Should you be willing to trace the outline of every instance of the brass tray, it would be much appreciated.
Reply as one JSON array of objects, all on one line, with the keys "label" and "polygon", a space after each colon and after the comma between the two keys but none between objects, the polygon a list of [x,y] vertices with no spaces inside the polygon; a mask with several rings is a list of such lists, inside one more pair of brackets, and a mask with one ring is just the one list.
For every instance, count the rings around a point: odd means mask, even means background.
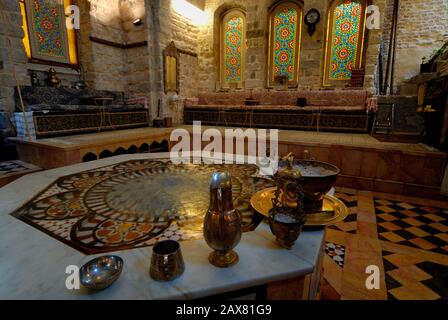
[{"label": "brass tray", "polygon": [[[328,195],[324,197],[323,211],[330,211],[334,210],[334,214],[329,215],[324,213],[320,214],[312,214],[308,215],[307,219],[306,226],[326,226],[335,224],[344,220],[348,215],[349,211],[346,205],[341,201],[335,197]],[[269,212],[272,208],[272,200],[275,195],[276,187],[272,187],[258,192],[253,195],[250,202],[253,208],[259,213],[268,218]]]}]

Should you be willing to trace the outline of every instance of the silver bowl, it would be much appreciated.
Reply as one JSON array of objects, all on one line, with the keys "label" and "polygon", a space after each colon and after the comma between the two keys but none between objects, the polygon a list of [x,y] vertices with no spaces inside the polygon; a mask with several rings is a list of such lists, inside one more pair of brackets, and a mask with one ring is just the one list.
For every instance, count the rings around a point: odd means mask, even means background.
[{"label": "silver bowl", "polygon": [[102,290],[108,287],[114,283],[120,276],[123,268],[123,259],[117,256],[103,256],[92,260],[85,264],[79,271],[80,281],[83,286],[90,290]]}]

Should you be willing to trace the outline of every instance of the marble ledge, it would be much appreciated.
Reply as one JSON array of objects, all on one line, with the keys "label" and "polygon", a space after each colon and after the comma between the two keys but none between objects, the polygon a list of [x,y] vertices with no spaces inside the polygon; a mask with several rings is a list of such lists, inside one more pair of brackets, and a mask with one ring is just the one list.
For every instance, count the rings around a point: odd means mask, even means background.
[{"label": "marble ledge", "polygon": [[241,242],[236,249],[240,257],[240,264],[228,269],[218,269],[209,264],[208,255],[211,251],[204,240],[184,241],[181,245],[186,265],[186,272],[175,281],[167,283],[154,282],[149,276],[149,264],[152,249],[148,247],[112,253],[124,258],[125,264],[121,278],[110,289],[90,295],[86,290],[70,291],[65,288],[66,277],[65,270],[68,265],[80,266],[96,256],[87,256],[21,221],[9,215],[60,177],[134,159],[148,159],[167,158],[169,154],[148,155],[126,155],[32,174],[18,180],[5,187],[0,189],[0,241],[0,299],[66,299],[70,300],[113,299],[194,299],[306,275],[314,271],[324,241],[324,231],[303,232],[292,250],[284,250],[276,244],[267,224],[263,223],[256,231],[244,234]]}]

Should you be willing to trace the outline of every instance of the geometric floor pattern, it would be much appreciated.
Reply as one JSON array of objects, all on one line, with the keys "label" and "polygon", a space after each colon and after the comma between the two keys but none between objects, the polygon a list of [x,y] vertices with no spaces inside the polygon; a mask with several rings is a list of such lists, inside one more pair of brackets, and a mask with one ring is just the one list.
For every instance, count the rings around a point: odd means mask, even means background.
[{"label": "geometric floor pattern", "polygon": [[336,244],[327,242],[325,248],[325,253],[335,262],[341,267],[343,268],[344,264],[345,252],[345,247],[341,245]]},{"label": "geometric floor pattern", "polygon": [[203,238],[203,218],[209,207],[210,176],[217,170],[228,170],[232,176],[233,204],[241,213],[243,231],[252,231],[263,219],[253,213],[250,206],[250,196],[256,192],[273,186],[273,181],[258,176],[258,167],[254,165],[209,165],[205,164],[189,165],[177,165],[168,160],[138,160],[128,161],[67,176],[60,178],[14,213],[12,215],[68,245],[86,254],[93,254],[151,246],[161,240],[174,240],[179,241]]},{"label": "geometric floor pattern", "polygon": [[448,211],[427,206],[420,206],[413,204],[402,202],[395,202],[382,199],[375,199],[375,208],[377,216],[379,239],[389,241],[399,244],[410,246],[443,254],[448,254]]},{"label": "geometric floor pattern", "polygon": [[425,261],[420,262],[421,260],[414,256],[410,256],[383,251],[383,256],[385,268],[386,285],[388,290],[388,299],[394,300],[399,299],[405,300],[414,298],[423,300],[430,299],[448,299],[448,266],[441,265],[433,262]]},{"label": "geometric floor pattern", "polygon": [[8,161],[0,162],[0,179],[1,177],[6,176],[17,173],[23,173],[31,171],[36,169],[36,167],[34,166],[18,160],[14,160],[16,161]]},{"label": "geometric floor pattern", "polygon": [[[351,213],[345,221],[326,229],[326,253],[324,257],[324,276],[321,299],[328,300],[368,300],[372,299],[387,300],[448,300],[448,202],[353,190],[338,187],[336,195],[350,208]],[[365,284],[369,275],[365,269],[372,264],[380,269],[380,290],[368,290]],[[344,254],[335,254],[336,251]]]},{"label": "geometric floor pattern", "polygon": [[40,171],[40,168],[30,164],[17,160],[13,160],[15,161],[10,161],[0,162],[0,187],[1,187],[19,178],[24,175],[38,171]]},{"label": "geometric floor pattern", "polygon": [[7,161],[5,162],[0,162],[0,176],[23,171],[27,171],[29,169],[20,163],[21,162],[15,161]]}]

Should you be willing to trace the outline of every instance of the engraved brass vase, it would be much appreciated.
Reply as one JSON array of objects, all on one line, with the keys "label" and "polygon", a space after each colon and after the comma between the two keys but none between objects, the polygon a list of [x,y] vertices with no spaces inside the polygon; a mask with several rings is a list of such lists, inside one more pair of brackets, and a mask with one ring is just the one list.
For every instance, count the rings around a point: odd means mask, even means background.
[{"label": "engraved brass vase", "polygon": [[306,214],[303,207],[303,181],[301,171],[293,166],[294,157],[290,154],[284,159],[289,164],[277,172],[274,177],[277,188],[275,196],[272,200],[272,208],[269,213],[269,224],[272,232],[276,237],[278,243],[284,248],[291,249],[295,242],[298,238],[306,221]]},{"label": "engraved brass vase", "polygon": [[238,255],[233,249],[237,246],[241,239],[242,233],[241,214],[234,208],[232,196],[232,185],[230,172],[215,172],[212,177],[210,188],[210,205],[204,221],[204,238],[208,245],[214,250],[209,256],[209,262],[214,266],[223,268],[232,266],[238,263],[239,259]]}]

